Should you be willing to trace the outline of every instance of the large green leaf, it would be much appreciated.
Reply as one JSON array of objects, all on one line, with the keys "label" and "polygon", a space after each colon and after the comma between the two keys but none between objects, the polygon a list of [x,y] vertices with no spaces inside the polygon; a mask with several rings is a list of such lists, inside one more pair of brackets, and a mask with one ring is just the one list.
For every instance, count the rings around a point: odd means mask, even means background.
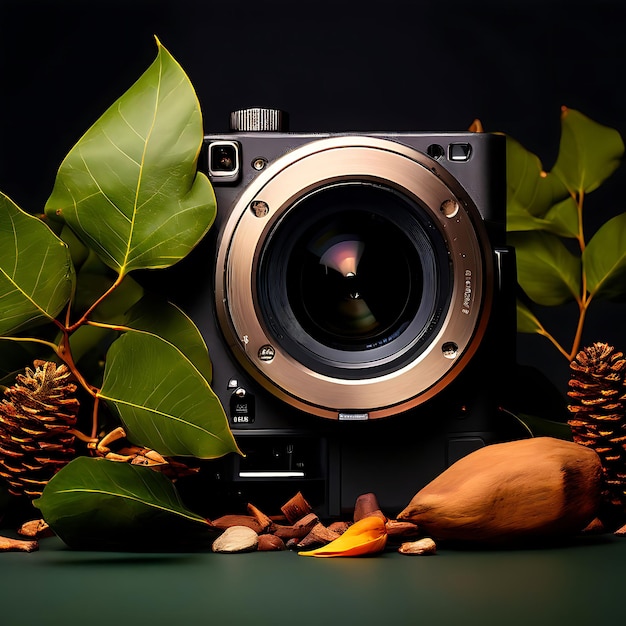
[{"label": "large green leaf", "polygon": [[564,200],[557,203],[548,210],[543,217],[535,217],[519,204],[509,204],[507,208],[507,228],[508,232],[543,230],[565,238],[576,238],[579,233],[579,220],[577,207],[573,198],[570,196]]},{"label": "large green leaf", "polygon": [[626,213],[622,213],[606,222],[593,236],[583,252],[583,265],[587,278],[587,290],[593,295],[609,299],[622,297],[626,292]]},{"label": "large green leaf", "polygon": [[[115,281],[112,270],[106,266],[94,252],[91,250],[77,273],[77,286],[73,309],[73,313],[84,313],[111,288]],[[106,298],[102,299],[91,315],[89,319],[103,323],[114,322],[143,297],[144,289],[130,276],[125,276],[115,290],[107,294]]]},{"label": "large green leaf", "polygon": [[201,458],[215,458],[238,450],[222,406],[203,375],[176,347],[155,335],[129,330],[113,343],[108,353],[100,397],[116,410],[127,431],[128,437],[133,443],[149,447],[167,456],[193,456]]},{"label": "large green leaf", "polygon": [[70,299],[74,279],[74,270],[67,246],[39,219],[24,212],[4,194],[0,193],[0,335],[10,335],[51,321],[59,314]]},{"label": "large green leaf", "polygon": [[576,110],[563,107],[561,118],[561,138],[557,160],[552,170],[564,183],[572,193],[588,193],[599,187],[619,166],[624,153],[624,143],[618,131],[597,123]]},{"label": "large green leaf", "polygon": [[203,137],[201,114],[197,98],[189,79],[176,61],[159,42],[156,60],[130,89],[118,99],[84,135],[65,158],[58,172],[53,191],[46,205],[47,215],[61,217],[89,247],[93,249],[106,264],[122,276],[134,269],[168,267],[184,257],[207,232],[215,216],[215,197],[208,179],[197,171],[197,159]]},{"label": "large green leaf", "polygon": [[536,218],[542,218],[552,206],[568,197],[569,192],[562,182],[555,176],[544,171],[539,158],[525,148],[519,142],[507,136],[507,211],[509,218],[507,225],[509,230],[515,230],[512,217],[521,213],[526,213]]},{"label": "large green leaf", "polygon": [[574,199],[571,195],[564,200],[560,201],[551,207],[544,216],[544,221],[547,223],[543,229],[556,235],[567,238],[575,238],[579,236],[580,232],[579,215],[578,208]]},{"label": "large green leaf", "polygon": [[538,304],[548,306],[556,306],[580,297],[581,281],[581,260],[570,253],[557,236],[543,232],[529,232],[524,234],[510,233],[508,240],[516,249],[518,283],[529,297]]},{"label": "large green leaf", "polygon": [[59,230],[58,235],[62,241],[68,245],[72,262],[77,273],[84,262],[88,259],[90,251],[68,226],[64,224],[56,224],[54,220],[47,219],[47,223],[55,230]]},{"label": "large green leaf", "polygon": [[161,473],[148,468],[101,459],[79,457],[60,470],[47,484],[41,497],[33,502],[40,509],[45,520],[53,530],[68,546],[78,548],[130,548],[159,547],[155,542],[159,542],[162,547],[169,541],[177,539],[168,532],[179,532],[179,540],[186,538],[189,533],[212,533],[211,526],[206,520],[185,507],[171,481]]},{"label": "large green leaf", "polygon": [[146,332],[156,335],[177,347],[194,365],[210,384],[212,377],[212,365],[206,344],[199,330],[188,316],[179,308],[175,305],[151,294],[147,294],[128,311],[125,317],[124,324],[132,329]]},{"label": "large green leaf", "polygon": [[[113,292],[93,311],[91,318],[94,322],[133,329],[156,335],[177,347],[194,365],[210,384],[212,377],[212,365],[206,344],[200,332],[193,322],[179,307],[153,294],[146,293],[130,276],[126,276],[118,288]],[[78,276],[79,286],[84,285],[80,300],[90,304],[111,285],[110,278],[95,271],[85,274],[88,268],[87,263]],[[78,354],[84,354],[85,343],[75,348],[75,337],[82,331],[103,330],[85,326],[74,332],[71,340],[73,355],[78,348]],[[90,335],[97,339],[99,334],[82,332],[81,340]]]},{"label": "large green leaf", "polygon": [[518,300],[516,309],[517,313],[517,331],[521,333],[526,333],[531,334],[543,332],[543,327],[537,318],[524,303]]}]

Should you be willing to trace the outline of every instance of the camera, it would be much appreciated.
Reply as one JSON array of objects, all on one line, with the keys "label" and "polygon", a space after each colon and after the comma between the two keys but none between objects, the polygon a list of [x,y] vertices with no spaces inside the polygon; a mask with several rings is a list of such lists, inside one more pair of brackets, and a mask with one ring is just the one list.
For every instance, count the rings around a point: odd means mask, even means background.
[{"label": "camera", "polygon": [[289,133],[285,128],[286,114],[275,109],[244,109],[231,114],[231,132],[206,135],[199,166],[211,179],[217,199],[217,218],[209,237],[189,258],[195,280],[184,305],[206,339],[215,372],[212,386],[225,408],[233,433],[246,457],[232,456],[211,465],[212,489],[228,502],[253,502],[270,508],[300,490],[324,517],[335,517],[351,509],[360,494],[373,491],[389,516],[404,508],[415,492],[457,459],[486,444],[512,437],[510,421],[500,408],[515,361],[515,259],[505,242],[505,138],[498,135],[466,132]]}]

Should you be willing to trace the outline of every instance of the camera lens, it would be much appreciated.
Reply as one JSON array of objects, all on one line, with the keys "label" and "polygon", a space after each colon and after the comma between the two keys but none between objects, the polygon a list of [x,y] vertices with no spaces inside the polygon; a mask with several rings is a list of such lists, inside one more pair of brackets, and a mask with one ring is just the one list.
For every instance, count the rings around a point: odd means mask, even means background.
[{"label": "camera lens", "polygon": [[277,341],[297,359],[320,371],[357,368],[359,376],[367,375],[362,368],[398,367],[418,349],[436,328],[449,294],[449,260],[443,239],[423,208],[396,191],[380,185],[359,182],[338,184],[320,189],[306,196],[290,209],[267,240],[259,267],[258,286],[260,305]]},{"label": "camera lens", "polygon": [[[426,402],[459,376],[470,363],[488,329],[495,291],[494,255],[481,211],[457,180],[420,150],[393,139],[356,135],[333,135],[312,140],[296,138],[295,146],[274,159],[239,192],[234,188],[225,195],[227,216],[219,235],[216,257],[214,299],[218,323],[229,350],[256,382],[278,399],[304,412],[336,420],[351,415],[371,419],[393,415]],[[411,137],[411,145],[444,145],[421,137]],[[274,144],[280,151],[294,139],[291,135]],[[256,138],[249,153],[260,154]],[[242,139],[240,161],[248,138]],[[279,137],[266,137],[268,146]]]},{"label": "camera lens", "polygon": [[421,290],[412,278],[411,265],[415,269],[419,267],[419,260],[394,226],[381,216],[358,210],[347,210],[325,222],[318,228],[301,238],[302,245],[292,255],[287,278],[289,299],[300,321],[309,334],[328,345],[343,348],[368,348],[376,344],[377,338],[391,337],[398,322],[401,326],[404,314],[415,307],[415,299]]}]

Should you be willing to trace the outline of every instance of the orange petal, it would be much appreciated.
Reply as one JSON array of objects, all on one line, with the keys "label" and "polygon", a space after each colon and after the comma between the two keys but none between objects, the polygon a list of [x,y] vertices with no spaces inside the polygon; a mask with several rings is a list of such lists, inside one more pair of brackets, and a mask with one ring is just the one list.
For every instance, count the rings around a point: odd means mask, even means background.
[{"label": "orange petal", "polygon": [[310,551],[299,552],[303,556],[329,557],[346,556],[359,556],[378,553],[384,550],[387,539],[385,520],[378,516],[368,516],[351,525],[341,536],[324,546]]}]

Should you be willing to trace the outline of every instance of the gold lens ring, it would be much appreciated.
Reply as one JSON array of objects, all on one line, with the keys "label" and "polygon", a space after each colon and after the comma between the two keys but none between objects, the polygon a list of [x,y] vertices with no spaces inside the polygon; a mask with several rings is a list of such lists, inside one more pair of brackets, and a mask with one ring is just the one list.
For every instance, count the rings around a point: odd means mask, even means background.
[{"label": "gold lens ring", "polygon": [[[370,418],[385,417],[418,405],[442,391],[460,373],[476,351],[486,330],[493,293],[493,261],[489,243],[478,210],[458,183],[444,169],[434,173],[435,162],[411,147],[387,139],[343,136],[315,140],[288,153],[273,163],[246,188],[238,200],[225,225],[217,252],[216,303],[219,322],[228,344],[241,364],[267,390],[292,406],[323,417],[337,419],[340,411],[368,412]],[[438,226],[448,248],[452,270],[450,303],[438,332],[423,351],[401,368],[373,377],[358,379],[326,375],[305,366],[286,352],[267,330],[256,300],[256,280],[259,258],[271,229],[298,201],[315,189],[347,181],[375,182],[393,188],[430,210],[430,217]]]}]

